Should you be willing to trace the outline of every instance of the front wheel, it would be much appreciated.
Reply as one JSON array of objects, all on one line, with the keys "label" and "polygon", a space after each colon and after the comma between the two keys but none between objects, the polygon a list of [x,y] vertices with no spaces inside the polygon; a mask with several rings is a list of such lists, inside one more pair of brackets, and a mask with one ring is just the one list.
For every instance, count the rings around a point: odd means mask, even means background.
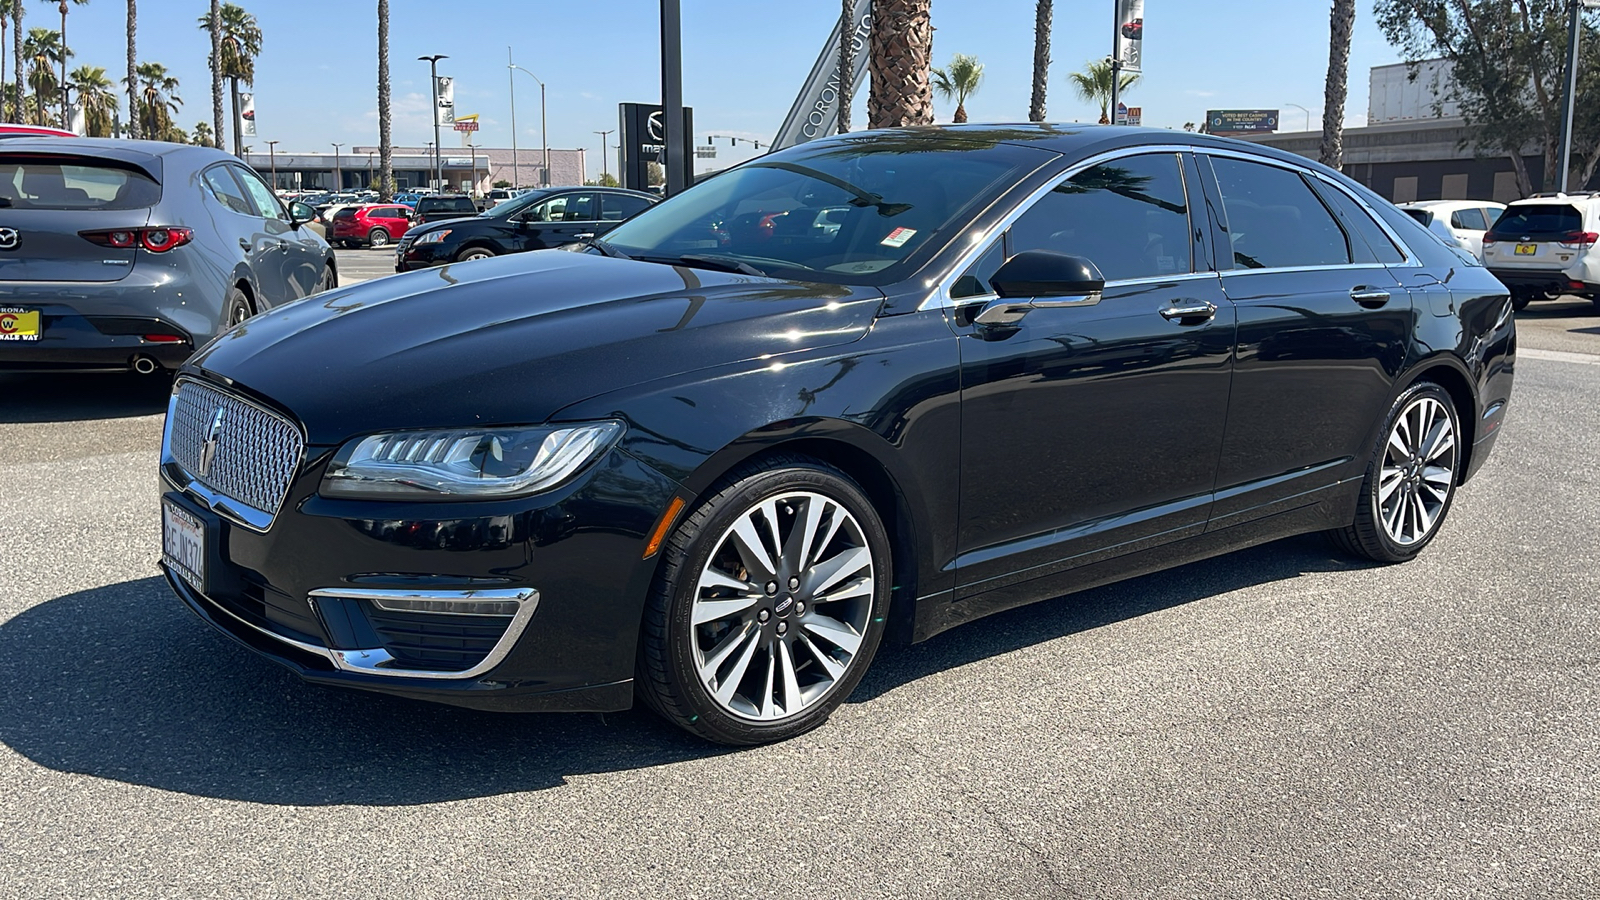
[{"label": "front wheel", "polygon": [[892,579],[889,537],[868,498],[844,473],[813,460],[789,456],[737,472],[674,531],[644,620],[637,687],[647,702],[669,721],[710,740],[731,745],[751,745],[792,738],[820,725],[853,691],[873,658],[884,629]]},{"label": "front wheel", "polygon": [[496,255],[487,248],[479,247],[469,247],[457,255],[456,261],[461,262],[465,262],[490,258]]},{"label": "front wheel", "polygon": [[224,322],[225,328],[232,328],[242,323],[255,314],[254,306],[249,297],[237,286],[229,289],[224,307]]},{"label": "front wheel", "polygon": [[1447,515],[1455,493],[1462,454],[1460,425],[1452,397],[1441,386],[1424,380],[1407,389],[1394,403],[1365,475],[1354,523],[1329,533],[1336,544],[1349,553],[1379,562],[1402,562],[1412,559],[1434,538]]}]

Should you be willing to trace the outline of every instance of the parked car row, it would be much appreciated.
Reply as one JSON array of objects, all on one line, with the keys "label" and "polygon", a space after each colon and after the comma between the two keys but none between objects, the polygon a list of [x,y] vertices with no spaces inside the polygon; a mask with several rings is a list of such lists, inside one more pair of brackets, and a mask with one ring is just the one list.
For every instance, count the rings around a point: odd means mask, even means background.
[{"label": "parked car row", "polygon": [[1484,201],[1428,201],[1405,204],[1400,207],[1446,243],[1458,246],[1483,263],[1510,290],[1517,311],[1526,308],[1533,300],[1554,299],[1567,295],[1584,296],[1600,308],[1600,193],[1544,193],[1506,205]]}]

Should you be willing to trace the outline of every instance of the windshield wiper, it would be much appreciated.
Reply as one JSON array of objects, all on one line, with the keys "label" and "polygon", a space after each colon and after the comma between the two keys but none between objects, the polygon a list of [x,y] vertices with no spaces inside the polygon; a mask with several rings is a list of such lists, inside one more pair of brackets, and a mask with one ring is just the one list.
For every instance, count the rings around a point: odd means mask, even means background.
[{"label": "windshield wiper", "polygon": [[628,260],[633,258],[592,234],[575,237],[574,242],[599,251],[602,255],[613,258]]},{"label": "windshield wiper", "polygon": [[678,257],[678,262],[687,265],[708,268],[760,277],[767,277],[764,271],[747,263],[732,257],[708,254],[689,254]]},{"label": "windshield wiper", "polygon": [[838,188],[852,195],[851,205],[862,207],[874,207],[883,217],[892,217],[913,209],[912,204],[900,203],[889,203],[879,194],[867,192],[848,182],[823,172],[796,164],[778,161],[765,161],[751,164],[750,167],[768,167],[789,171],[819,180]]}]

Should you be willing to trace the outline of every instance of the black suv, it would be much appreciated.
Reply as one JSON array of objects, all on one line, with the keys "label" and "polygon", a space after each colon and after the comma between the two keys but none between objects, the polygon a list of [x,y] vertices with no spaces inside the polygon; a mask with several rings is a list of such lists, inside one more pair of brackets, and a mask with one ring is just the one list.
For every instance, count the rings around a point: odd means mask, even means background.
[{"label": "black suv", "polygon": [[[396,272],[402,272],[436,265],[554,247],[575,242],[581,235],[601,235],[660,200],[656,196],[631,190],[588,187],[562,187],[533,191],[505,202],[476,217],[426,225],[410,230],[397,246]],[[418,203],[419,213],[429,197]]]},{"label": "black suv", "polygon": [[426,196],[419,199],[414,209],[416,222],[423,223],[438,221],[447,219],[474,216],[478,214],[479,209],[471,197],[464,195],[439,195],[437,196]]}]

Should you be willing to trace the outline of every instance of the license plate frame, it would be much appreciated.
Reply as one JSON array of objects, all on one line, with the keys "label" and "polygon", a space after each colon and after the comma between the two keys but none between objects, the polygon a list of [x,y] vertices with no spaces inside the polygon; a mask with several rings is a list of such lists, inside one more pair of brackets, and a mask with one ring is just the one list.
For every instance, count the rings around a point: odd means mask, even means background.
[{"label": "license plate frame", "polygon": [[1520,243],[1515,245],[1514,251],[1514,255],[1521,256],[1531,256],[1537,254],[1537,245],[1532,243]]},{"label": "license plate frame", "polygon": [[44,328],[42,311],[34,308],[0,305],[0,341],[31,342],[41,340]]},{"label": "license plate frame", "polygon": [[204,519],[186,509],[169,498],[162,497],[162,561],[166,567],[191,587],[202,594],[206,593],[206,583],[210,537]]}]

